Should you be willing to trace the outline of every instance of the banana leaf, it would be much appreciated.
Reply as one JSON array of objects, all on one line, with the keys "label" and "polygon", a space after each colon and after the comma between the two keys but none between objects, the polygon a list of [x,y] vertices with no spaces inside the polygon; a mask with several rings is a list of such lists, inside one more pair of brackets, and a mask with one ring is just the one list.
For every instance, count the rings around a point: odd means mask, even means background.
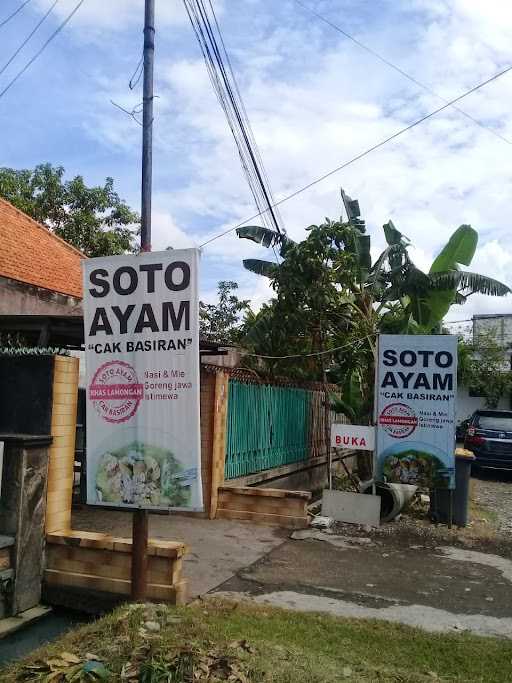
[{"label": "banana leaf", "polygon": [[256,274],[271,278],[277,274],[278,264],[267,261],[258,259],[247,259],[243,260],[243,264],[246,269]]}]

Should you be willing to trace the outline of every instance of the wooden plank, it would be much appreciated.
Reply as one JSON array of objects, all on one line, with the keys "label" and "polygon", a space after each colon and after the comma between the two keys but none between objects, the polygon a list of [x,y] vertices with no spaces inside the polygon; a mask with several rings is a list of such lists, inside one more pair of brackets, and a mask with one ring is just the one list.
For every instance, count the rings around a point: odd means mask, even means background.
[{"label": "wooden plank", "polygon": [[52,545],[47,547],[47,568],[62,571],[94,575],[110,578],[130,579],[131,571],[131,555],[116,553],[110,550],[103,550],[61,545]]},{"label": "wooden plank", "polygon": [[181,557],[188,552],[188,548],[186,544],[182,542],[166,541],[159,539],[151,539],[150,537],[148,544],[148,554],[154,554],[160,557],[169,557],[167,558]]},{"label": "wooden plank", "polygon": [[307,500],[297,499],[258,497],[253,496],[248,497],[222,491],[220,494],[218,507],[223,509],[242,510],[253,512],[262,513],[277,514],[287,516],[303,516],[306,510]]},{"label": "wooden plank", "polygon": [[242,520],[269,525],[297,529],[308,527],[308,517],[294,517],[271,514],[260,514],[243,510],[225,510],[219,507],[217,510],[217,518],[232,520]]},{"label": "wooden plank", "polygon": [[227,492],[241,495],[267,497],[280,498],[294,498],[303,499],[310,501],[312,497],[311,491],[297,491],[281,489],[250,487],[230,486],[222,486],[219,492]]},{"label": "wooden plank", "polygon": [[[80,574],[49,569],[45,569],[44,578],[47,584],[54,586],[61,586],[76,587],[88,590],[104,592],[125,595],[129,595],[131,590],[131,581],[113,578],[99,577],[95,575]],[[161,600],[173,603],[183,604],[186,598],[186,582],[182,581],[178,585],[173,586],[149,583],[147,587],[147,597],[154,600]]]},{"label": "wooden plank", "polygon": [[55,532],[46,534],[47,543],[77,547],[103,549],[113,550],[114,544],[113,539],[110,535],[101,533],[81,531],[74,531],[70,529],[61,533]]},{"label": "wooden plank", "polygon": [[[52,533],[48,534],[47,539],[48,543],[114,550],[121,553],[131,553],[132,543],[131,538],[114,537],[108,534],[75,530],[70,530],[65,533]],[[171,559],[183,556],[188,550],[187,546],[181,542],[169,541],[164,541],[160,539],[149,539],[148,546],[148,555],[158,557]]]},{"label": "wooden plank", "polygon": [[49,585],[56,585],[76,587],[93,590],[125,595],[130,595],[131,582],[127,580],[101,577],[94,575],[60,571],[51,569],[46,569],[44,573],[44,578]]},{"label": "wooden plank", "polygon": [[149,599],[167,602],[174,604],[181,605],[185,604],[187,596],[187,581],[185,579],[175,586],[171,586],[149,583],[147,587],[147,595]]}]

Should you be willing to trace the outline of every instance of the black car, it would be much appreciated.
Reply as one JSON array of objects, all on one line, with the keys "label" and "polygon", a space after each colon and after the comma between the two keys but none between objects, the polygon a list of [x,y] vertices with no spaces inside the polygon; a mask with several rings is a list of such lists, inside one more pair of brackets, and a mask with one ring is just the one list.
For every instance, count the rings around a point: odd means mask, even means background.
[{"label": "black car", "polygon": [[464,447],[473,452],[476,457],[475,466],[483,467],[512,470],[512,411],[496,410],[477,410],[470,419],[465,438]]}]

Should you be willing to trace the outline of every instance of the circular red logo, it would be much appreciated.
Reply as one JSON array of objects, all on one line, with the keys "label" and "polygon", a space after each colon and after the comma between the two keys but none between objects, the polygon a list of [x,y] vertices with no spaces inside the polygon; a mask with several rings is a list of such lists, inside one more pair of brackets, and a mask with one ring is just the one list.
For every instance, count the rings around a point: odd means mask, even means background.
[{"label": "circular red logo", "polygon": [[389,435],[395,438],[405,438],[411,435],[418,425],[418,418],[410,406],[402,403],[393,403],[386,406],[381,413],[379,417],[379,423]]},{"label": "circular red logo", "polygon": [[89,387],[89,397],[98,413],[106,421],[112,423],[118,423],[127,421],[134,415],[143,397],[143,385],[139,383],[134,367],[123,361],[109,361],[98,368]]}]

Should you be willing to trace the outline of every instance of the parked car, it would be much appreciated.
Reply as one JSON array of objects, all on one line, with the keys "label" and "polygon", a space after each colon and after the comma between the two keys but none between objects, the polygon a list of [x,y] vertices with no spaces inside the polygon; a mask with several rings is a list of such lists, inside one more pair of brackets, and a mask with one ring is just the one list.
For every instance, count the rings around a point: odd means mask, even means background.
[{"label": "parked car", "polygon": [[464,447],[473,452],[476,457],[475,465],[481,467],[512,470],[512,411],[496,410],[477,410],[470,419],[465,438]]}]

